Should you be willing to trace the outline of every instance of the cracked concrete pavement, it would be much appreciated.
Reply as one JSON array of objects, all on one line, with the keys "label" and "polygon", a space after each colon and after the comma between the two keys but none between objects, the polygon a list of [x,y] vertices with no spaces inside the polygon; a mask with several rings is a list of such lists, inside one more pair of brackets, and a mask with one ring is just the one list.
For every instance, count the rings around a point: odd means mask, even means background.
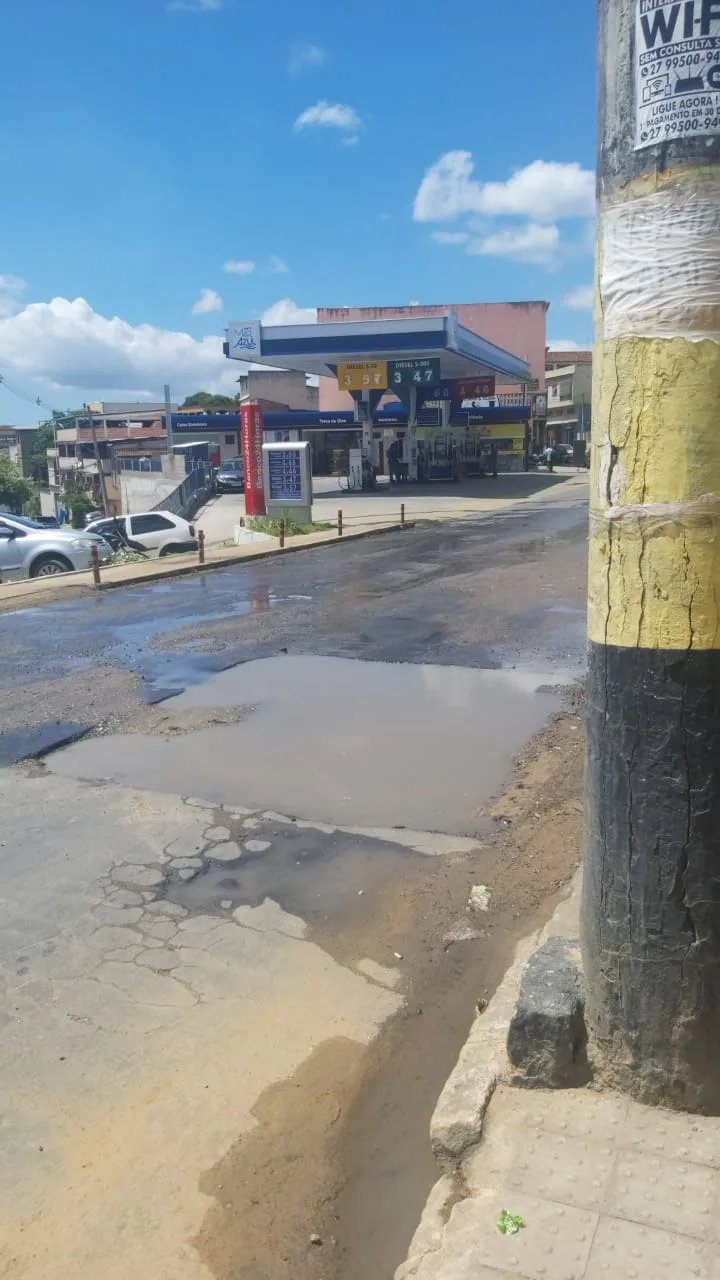
[{"label": "cracked concrete pavement", "polygon": [[[196,872],[200,856],[211,861],[238,852],[230,836],[248,816],[234,811],[221,826],[216,812],[173,797],[13,772],[0,773],[4,883],[0,905],[4,1035],[2,1128],[0,1274],[30,1280],[65,1280],[72,1275],[115,1280],[133,1273],[159,1280],[206,1280],[210,1273],[188,1241],[200,1228],[209,1201],[197,1188],[198,1170],[211,1168],[225,1153],[229,1139],[253,1127],[252,1106],[267,1087],[293,1072],[317,1045],[334,1036],[367,1043],[401,1000],[375,973],[352,972],[307,937],[307,925],[272,902],[194,913],[163,896],[169,879]],[[208,1105],[208,1092],[223,1099],[222,1112]]]}]

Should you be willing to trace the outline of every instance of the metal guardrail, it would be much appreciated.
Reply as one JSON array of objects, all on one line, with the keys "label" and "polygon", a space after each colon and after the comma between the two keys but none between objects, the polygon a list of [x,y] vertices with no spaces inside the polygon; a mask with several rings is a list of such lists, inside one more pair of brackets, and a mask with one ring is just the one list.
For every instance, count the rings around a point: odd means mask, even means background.
[{"label": "metal guardrail", "polygon": [[209,494],[212,488],[212,468],[203,466],[199,466],[190,471],[182,482],[169,494],[153,506],[152,510],[165,510],[186,518],[200,506]]}]

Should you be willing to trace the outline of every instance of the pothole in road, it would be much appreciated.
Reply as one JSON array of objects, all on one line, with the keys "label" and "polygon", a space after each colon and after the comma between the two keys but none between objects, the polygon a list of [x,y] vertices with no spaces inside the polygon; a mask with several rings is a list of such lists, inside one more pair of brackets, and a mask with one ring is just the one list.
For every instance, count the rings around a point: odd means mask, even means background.
[{"label": "pothole in road", "polygon": [[[426,858],[398,844],[366,836],[279,821],[260,815],[251,817],[252,828],[245,827],[246,818],[232,819],[225,812],[214,815],[228,826],[230,839],[207,848],[197,857],[182,858],[169,866],[161,896],[192,914],[216,913],[228,917],[240,907],[256,908],[272,899],[288,916],[301,919],[314,934],[322,934],[324,947],[340,961],[356,960],[352,921],[361,919],[386,886],[407,880]],[[393,963],[392,951],[377,957],[385,963]],[[343,920],[342,931],[335,923]]]},{"label": "pothole in road", "polygon": [[142,735],[114,735],[73,746],[52,756],[47,765],[57,773],[87,779],[109,779],[124,785],[179,794],[199,794],[219,806],[236,803],[339,826],[402,828],[475,836],[480,832],[478,810],[500,787],[514,756],[561,704],[560,697],[546,689],[561,682],[563,673],[522,669],[497,671],[400,663],[378,663],[331,657],[285,655],[253,661],[228,669],[164,705],[170,715],[197,709],[243,707],[250,711],[239,722],[161,738]]}]

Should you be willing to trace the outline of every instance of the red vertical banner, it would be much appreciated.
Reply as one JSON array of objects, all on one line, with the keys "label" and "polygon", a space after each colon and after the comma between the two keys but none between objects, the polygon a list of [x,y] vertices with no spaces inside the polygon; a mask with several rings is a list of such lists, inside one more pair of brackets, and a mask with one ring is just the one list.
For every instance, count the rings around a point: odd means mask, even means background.
[{"label": "red vertical banner", "polygon": [[262,456],[263,436],[263,415],[261,406],[255,402],[240,406],[242,451],[244,475],[245,509],[246,515],[264,515],[266,511],[263,478],[263,460]]}]

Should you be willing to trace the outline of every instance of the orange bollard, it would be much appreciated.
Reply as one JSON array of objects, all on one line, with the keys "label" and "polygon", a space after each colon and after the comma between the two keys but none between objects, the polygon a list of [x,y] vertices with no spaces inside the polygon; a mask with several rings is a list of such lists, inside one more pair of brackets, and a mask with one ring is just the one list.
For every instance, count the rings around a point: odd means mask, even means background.
[{"label": "orange bollard", "polygon": [[279,545],[282,550],[285,544],[285,521],[282,517],[279,522],[278,532],[279,538]]},{"label": "orange bollard", "polygon": [[101,583],[99,555],[97,545],[93,545],[90,550],[90,560],[93,576],[93,582],[96,587],[100,587]]},{"label": "orange bollard", "polygon": [[405,504],[402,502],[400,512],[400,520],[401,526],[405,526]]},{"label": "orange bollard", "polygon": [[343,514],[341,509],[339,508],[337,518],[338,534],[339,538],[343,536]]},{"label": "orange bollard", "polygon": [[205,564],[205,535],[203,530],[198,530],[198,550],[199,564]]}]

